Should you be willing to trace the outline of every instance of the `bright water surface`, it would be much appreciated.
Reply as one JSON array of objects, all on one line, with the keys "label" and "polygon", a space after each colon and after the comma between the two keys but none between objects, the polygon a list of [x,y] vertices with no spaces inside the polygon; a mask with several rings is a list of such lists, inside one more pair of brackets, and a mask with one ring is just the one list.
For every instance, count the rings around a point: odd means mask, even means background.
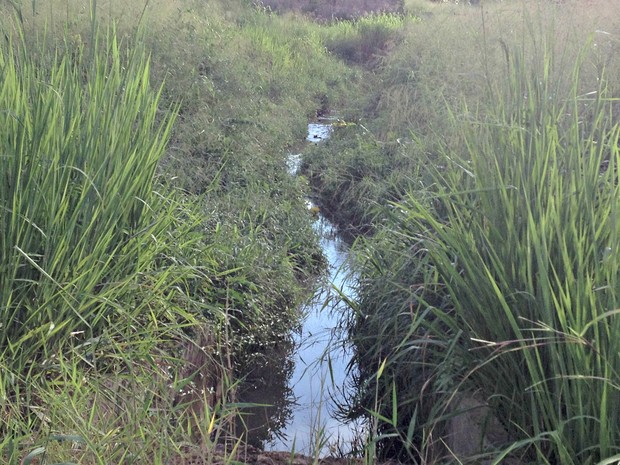
[{"label": "bright water surface", "polygon": [[[319,448],[322,457],[331,454],[328,445],[337,443],[350,444],[354,434],[351,427],[340,422],[334,418],[335,406],[333,400],[334,396],[344,385],[347,364],[350,358],[343,349],[333,350],[332,334],[336,329],[342,312],[347,310],[338,306],[336,287],[347,296],[352,296],[352,290],[345,280],[347,272],[346,266],[349,256],[348,246],[338,235],[335,226],[319,214],[315,228],[321,239],[321,245],[329,264],[329,275],[316,297],[305,311],[307,315],[303,323],[301,334],[296,337],[296,349],[294,353],[294,369],[289,384],[294,400],[286,426],[280,430],[276,439],[266,444],[266,449],[275,450],[288,450],[311,455]],[[307,140],[316,143],[328,138],[332,129],[331,120],[321,120],[314,123],[309,124]],[[296,174],[301,159],[300,155],[290,155],[289,160],[289,168],[292,174]],[[325,443],[317,447],[316,439],[325,439]]]},{"label": "bright water surface", "polygon": [[[248,442],[257,446],[262,445],[269,450],[293,451],[314,456],[317,451],[321,457],[332,454],[328,446],[338,443],[344,445],[345,449],[355,435],[352,428],[334,419],[335,406],[333,398],[343,388],[347,364],[350,358],[344,350],[334,348],[332,333],[337,327],[344,308],[339,307],[336,288],[351,298],[352,291],[345,281],[347,263],[349,254],[347,244],[338,236],[335,226],[319,214],[315,223],[315,229],[320,236],[322,249],[329,263],[329,275],[311,303],[301,310],[306,315],[300,332],[292,345],[285,341],[268,351],[248,376],[239,394],[240,402],[263,405],[259,407],[247,408],[242,428],[249,430]],[[332,128],[330,119],[309,123],[307,141],[319,143],[329,137]],[[296,175],[301,161],[301,154],[291,154],[288,158],[288,167],[291,175]],[[324,441],[318,448],[317,439]],[[308,208],[313,207],[312,203],[308,199]]]},{"label": "bright water surface", "polygon": [[[332,333],[338,325],[339,315],[344,310],[336,305],[336,292],[331,285],[350,295],[350,289],[345,281],[345,266],[348,256],[347,245],[339,238],[333,225],[321,216],[316,223],[316,227],[321,236],[321,245],[330,265],[330,276],[313,303],[307,310],[307,315],[304,321],[301,334],[297,336],[294,362],[295,366],[290,383],[295,402],[292,408],[291,417],[284,428],[280,432],[281,437],[266,446],[270,450],[289,450],[294,447],[296,452],[312,455],[316,449],[315,440],[326,439],[328,443],[351,443],[354,434],[349,426],[343,424],[333,417],[334,409],[333,396],[344,386],[348,355],[343,351],[338,352],[331,349]],[[321,449],[321,455],[328,455],[329,451],[326,443]],[[323,430],[322,435],[317,435],[318,430]]]},{"label": "bright water surface", "polygon": [[[346,366],[350,358],[343,349],[333,350],[332,335],[337,328],[341,313],[347,310],[338,306],[338,294],[334,288],[338,289],[350,296],[352,291],[345,281],[348,246],[338,235],[335,226],[319,214],[314,227],[320,236],[322,249],[329,262],[329,275],[313,300],[303,311],[306,316],[300,332],[295,338],[295,345],[288,355],[292,358],[285,361],[280,373],[272,367],[270,377],[272,382],[250,394],[246,401],[269,403],[280,406],[256,415],[253,427],[257,429],[257,437],[263,440],[266,450],[294,450],[299,453],[313,455],[317,449],[322,457],[330,454],[329,445],[337,442],[343,444],[351,443],[354,434],[351,428],[334,419],[334,398],[345,383]],[[332,129],[331,120],[320,120],[308,125],[308,142],[318,143],[329,137]],[[291,154],[288,159],[289,169],[292,175],[297,174],[301,160],[301,155]],[[324,440],[323,444],[317,446],[317,440]],[[263,438],[276,436],[270,440]],[[288,377],[288,384],[283,380]]]}]

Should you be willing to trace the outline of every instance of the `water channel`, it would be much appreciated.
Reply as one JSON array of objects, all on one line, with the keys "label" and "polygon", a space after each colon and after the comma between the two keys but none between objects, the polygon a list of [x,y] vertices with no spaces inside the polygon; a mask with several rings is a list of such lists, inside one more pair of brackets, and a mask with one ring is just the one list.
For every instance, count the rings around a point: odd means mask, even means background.
[{"label": "water channel", "polygon": [[[355,428],[339,421],[334,417],[335,401],[345,382],[346,367],[350,357],[343,349],[334,350],[332,340],[343,310],[337,290],[348,296],[352,296],[352,288],[346,283],[349,253],[347,245],[337,232],[337,228],[318,212],[314,227],[320,238],[322,249],[329,263],[329,275],[310,303],[302,310],[305,316],[300,333],[295,336],[294,347],[288,352],[291,359],[281,368],[272,367],[270,376],[277,382],[266,389],[272,392],[257,392],[250,399],[274,405],[254,418],[254,429],[267,428],[257,435],[265,449],[289,451],[309,455],[327,456],[334,453],[334,448],[339,444],[350,444],[355,436]],[[307,141],[318,144],[330,136],[333,120],[323,119],[309,124]],[[288,159],[290,175],[296,175],[301,161],[301,155],[291,154]],[[308,210],[317,211],[317,206],[308,201]]]},{"label": "water channel", "polygon": [[[332,224],[321,216],[316,223],[317,232],[321,235],[321,244],[330,264],[330,274],[329,279],[309,306],[303,325],[301,334],[297,335],[294,368],[290,383],[295,400],[289,421],[272,442],[266,444],[266,448],[273,450],[292,450],[308,455],[313,455],[318,446],[321,455],[329,455],[330,447],[338,443],[351,443],[353,433],[349,426],[338,421],[333,415],[335,407],[334,400],[345,381],[345,375],[348,358],[345,353],[338,353],[331,348],[332,333],[338,324],[338,313],[345,310],[339,308],[334,303],[337,299],[336,292],[331,285],[347,292],[343,265],[347,259],[347,246],[338,236]],[[325,443],[317,446],[317,441]]]}]

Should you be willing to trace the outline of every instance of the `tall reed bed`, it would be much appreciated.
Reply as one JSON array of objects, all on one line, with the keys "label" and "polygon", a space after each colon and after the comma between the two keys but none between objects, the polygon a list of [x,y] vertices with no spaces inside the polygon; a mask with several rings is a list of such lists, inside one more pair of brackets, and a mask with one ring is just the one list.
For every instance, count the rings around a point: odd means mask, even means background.
[{"label": "tall reed bed", "polygon": [[[370,248],[363,268],[362,299],[351,328],[359,349],[361,398],[378,420],[379,441],[386,455],[407,451],[416,460],[444,457],[465,460],[450,421],[460,415],[457,400],[473,395],[491,408],[476,447],[470,450],[501,463],[509,455],[523,463],[568,464],[594,464],[620,453],[619,356],[618,271],[614,257],[618,249],[618,167],[620,129],[616,120],[617,100],[609,92],[603,67],[595,80],[584,85],[580,79],[586,54],[579,55],[573,68],[567,68],[549,42],[513,45],[504,41],[505,71],[503,81],[490,83],[486,103],[476,111],[460,110],[452,121],[465,145],[446,147],[425,165],[418,189],[394,207],[393,219],[377,244],[386,251]],[[566,80],[551,79],[563,73]]]},{"label": "tall reed bed", "polygon": [[[136,285],[138,274],[150,268],[161,247],[154,238],[167,234],[175,219],[166,211],[169,201],[153,190],[155,168],[164,148],[172,117],[158,123],[157,95],[149,89],[147,57],[136,51],[125,60],[115,39],[110,36],[104,49],[89,63],[68,52],[51,56],[49,63],[36,63],[20,43],[2,49],[3,81],[0,97],[3,109],[2,170],[5,179],[2,186],[2,261],[7,270],[2,275],[3,334],[0,345],[13,352],[7,338],[18,340],[22,337],[49,341],[60,332],[66,337],[67,331],[84,330],[88,338],[96,335],[118,311],[112,298]],[[36,353],[42,345],[33,344],[28,347]],[[64,328],[69,320],[73,327]]]},{"label": "tall reed bed", "polygon": [[[23,35],[11,34],[0,46],[0,170],[3,178],[0,189],[0,368],[0,459],[13,463],[65,454],[89,457],[84,463],[117,463],[146,454],[153,458],[174,455],[174,434],[183,434],[178,425],[170,435],[160,434],[179,422],[182,402],[177,398],[196,374],[184,369],[177,352],[188,345],[201,313],[213,262],[197,227],[201,220],[186,199],[157,184],[156,170],[174,122],[174,108],[161,108],[159,92],[150,87],[148,54],[141,48],[125,47],[110,28],[107,33],[95,32],[89,53],[69,42],[47,49],[46,44],[26,41]],[[214,370],[223,363],[213,360]]]}]

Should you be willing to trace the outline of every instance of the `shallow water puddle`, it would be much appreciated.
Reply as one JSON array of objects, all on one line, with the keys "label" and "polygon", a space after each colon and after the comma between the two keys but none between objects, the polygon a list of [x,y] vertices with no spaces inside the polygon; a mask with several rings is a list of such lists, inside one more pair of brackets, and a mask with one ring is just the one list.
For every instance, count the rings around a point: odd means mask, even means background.
[{"label": "shallow water puddle", "polygon": [[332,122],[337,120],[337,118],[321,118],[316,122],[308,124],[308,134],[306,140],[313,142],[319,142],[326,139],[330,136],[333,129]]}]

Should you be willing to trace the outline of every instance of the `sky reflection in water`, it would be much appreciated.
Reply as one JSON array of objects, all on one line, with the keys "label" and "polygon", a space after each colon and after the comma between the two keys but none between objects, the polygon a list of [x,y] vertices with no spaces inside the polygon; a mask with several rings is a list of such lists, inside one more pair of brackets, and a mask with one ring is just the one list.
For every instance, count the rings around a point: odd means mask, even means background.
[{"label": "sky reflection in water", "polygon": [[[333,398],[344,385],[347,364],[350,357],[341,347],[336,348],[331,344],[332,332],[336,330],[342,312],[347,310],[338,306],[338,293],[333,289],[332,285],[351,298],[353,292],[345,281],[347,272],[348,246],[338,235],[334,226],[326,219],[319,215],[314,227],[321,238],[321,245],[329,263],[329,275],[310,304],[304,310],[306,316],[300,334],[295,335],[293,345],[285,343],[271,354],[266,354],[264,366],[258,367],[246,382],[244,391],[240,395],[242,402],[263,403],[271,406],[251,409],[245,421],[251,432],[249,442],[255,445],[262,443],[267,450],[294,450],[299,453],[313,455],[316,448],[313,442],[319,429],[323,429],[327,442],[320,452],[321,456],[329,455],[328,444],[338,442],[350,444],[355,434],[353,428],[336,420],[333,415],[335,408]],[[330,136],[332,128],[330,119],[323,119],[308,125],[307,141],[318,143]],[[295,176],[301,161],[301,155],[291,154],[288,161],[289,172]]]}]

